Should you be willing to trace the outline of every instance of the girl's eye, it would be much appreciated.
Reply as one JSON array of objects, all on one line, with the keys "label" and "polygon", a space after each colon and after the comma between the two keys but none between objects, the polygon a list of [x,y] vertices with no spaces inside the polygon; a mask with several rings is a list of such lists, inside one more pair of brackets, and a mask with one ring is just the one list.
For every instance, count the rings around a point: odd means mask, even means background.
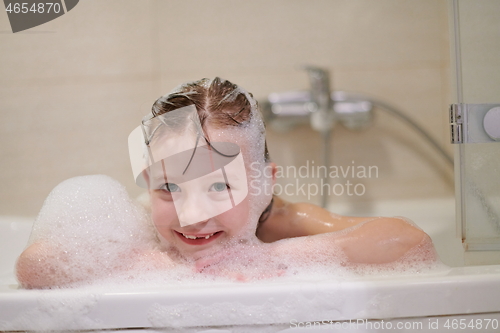
[{"label": "girl's eye", "polygon": [[229,188],[229,187],[226,183],[222,182],[218,182],[213,184],[212,184],[209,190],[210,191],[221,192]]},{"label": "girl's eye", "polygon": [[177,184],[173,183],[167,183],[163,185],[161,189],[163,189],[169,192],[180,192],[181,190],[179,186]]}]

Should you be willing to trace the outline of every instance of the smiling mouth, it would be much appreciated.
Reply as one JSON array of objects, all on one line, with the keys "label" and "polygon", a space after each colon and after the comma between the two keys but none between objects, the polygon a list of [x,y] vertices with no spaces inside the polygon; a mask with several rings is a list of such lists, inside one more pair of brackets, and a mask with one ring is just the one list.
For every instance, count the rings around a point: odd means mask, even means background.
[{"label": "smiling mouth", "polygon": [[188,235],[181,233],[185,238],[190,239],[208,239],[215,234],[216,234],[216,232],[205,236],[200,236]]},{"label": "smiling mouth", "polygon": [[210,234],[202,235],[194,235],[186,234],[179,232],[176,231],[176,233],[182,241],[183,241],[188,244],[193,245],[201,245],[210,242],[218,237],[222,232],[223,231],[218,231]]}]

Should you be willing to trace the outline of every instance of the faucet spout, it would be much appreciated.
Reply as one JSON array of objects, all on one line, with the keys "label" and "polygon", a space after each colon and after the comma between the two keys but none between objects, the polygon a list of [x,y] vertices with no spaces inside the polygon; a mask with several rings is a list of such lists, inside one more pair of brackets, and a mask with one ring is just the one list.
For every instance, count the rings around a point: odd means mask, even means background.
[{"label": "faucet spout", "polygon": [[330,76],[327,70],[314,66],[304,66],[303,68],[308,72],[311,88],[311,101],[313,102],[314,108],[313,112],[311,115],[311,126],[316,130],[322,133],[330,132],[333,127],[335,119],[333,109],[333,103],[331,98],[330,81]]},{"label": "faucet spout", "polygon": [[[305,66],[304,68],[307,72],[309,76],[311,87],[310,93],[313,104],[315,106],[310,118],[312,128],[320,132],[322,137],[322,164],[327,167],[330,161],[330,140],[331,132],[333,128],[335,119],[330,87],[330,78],[328,70],[313,66]],[[321,207],[326,208],[328,201],[328,196],[323,194],[321,195]],[[326,174],[322,177],[322,184],[328,184],[329,180]]]}]

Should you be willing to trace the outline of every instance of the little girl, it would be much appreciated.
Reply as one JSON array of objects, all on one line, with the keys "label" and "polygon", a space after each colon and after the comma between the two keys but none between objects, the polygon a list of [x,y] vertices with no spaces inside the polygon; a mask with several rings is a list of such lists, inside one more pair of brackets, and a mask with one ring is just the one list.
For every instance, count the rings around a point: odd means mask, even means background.
[{"label": "little girl", "polygon": [[[183,85],[157,100],[153,105],[152,112],[128,138],[133,172],[138,185],[148,189],[150,197],[150,218],[155,230],[150,232],[146,221],[135,229],[136,245],[130,245],[126,254],[100,257],[94,267],[91,262],[86,269],[87,273],[78,273],[66,268],[61,262],[74,262],[77,255],[60,246],[55,246],[42,237],[35,237],[17,261],[17,274],[20,284],[27,288],[43,288],[69,285],[77,281],[90,281],[117,271],[148,270],[169,270],[179,265],[190,266],[198,272],[234,277],[239,280],[270,275],[287,274],[280,260],[288,262],[297,256],[324,265],[338,264],[350,267],[365,265],[385,265],[407,261],[435,262],[437,258],[430,238],[424,232],[402,218],[370,218],[338,216],[314,205],[301,203],[291,204],[269,194],[275,180],[276,166],[270,160],[266,145],[264,124],[252,95],[230,82],[216,78],[212,80],[205,79]],[[275,272],[255,275],[255,266],[267,261],[276,263]],[[131,220],[141,220],[140,213],[131,213]],[[77,232],[75,239],[86,237]],[[44,219],[38,217],[35,227]],[[127,257],[127,265],[119,261]],[[116,200],[117,194],[107,196]],[[153,242],[155,246],[143,246]],[[118,209],[110,206],[106,210]],[[252,273],[247,269],[253,265]],[[63,234],[54,238],[67,237]]]}]

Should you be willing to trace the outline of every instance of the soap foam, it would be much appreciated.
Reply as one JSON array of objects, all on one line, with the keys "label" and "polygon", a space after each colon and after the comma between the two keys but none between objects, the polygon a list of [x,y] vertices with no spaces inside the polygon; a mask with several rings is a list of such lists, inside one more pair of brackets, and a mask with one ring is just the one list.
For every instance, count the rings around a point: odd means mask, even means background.
[{"label": "soap foam", "polygon": [[156,239],[150,223],[144,209],[131,200],[123,186],[109,177],[101,175],[77,177],[64,181],[53,190],[46,200],[34,224],[28,245],[42,245],[41,251],[47,263],[45,272],[42,267],[38,274],[60,274],[61,280],[67,280],[64,276],[69,276],[71,280],[93,280],[113,274],[115,271],[128,270],[136,264],[132,261],[137,258],[137,254],[153,250],[156,245]]},{"label": "soap foam", "polygon": [[[290,294],[285,302],[270,297],[260,300],[245,299],[227,301],[219,300],[209,304],[187,301],[169,305],[151,304],[147,317],[153,327],[188,327],[196,323],[202,325],[238,325],[262,324],[256,328],[270,327],[266,323],[284,323],[305,311],[324,314],[325,318],[333,317],[344,308],[345,296],[329,292],[307,293],[301,289],[313,282],[334,284],[365,277],[377,277],[422,274],[438,271],[439,263],[421,260],[426,257],[432,257],[424,243],[408,252],[406,256],[396,263],[388,265],[369,265],[347,266],[342,251],[334,246],[326,249],[319,240],[326,235],[301,239],[296,247],[289,247],[298,239],[288,239],[268,244],[261,244],[256,238],[229,242],[220,254],[219,260],[198,269],[193,261],[173,261],[168,252],[160,248],[148,216],[143,209],[129,198],[123,186],[107,176],[85,176],[67,180],[55,188],[47,199],[35,223],[29,244],[41,242],[49,243],[55,249],[52,259],[56,267],[63,252],[68,258],[64,264],[64,274],[71,274],[78,278],[85,277],[84,281],[62,286],[76,288],[74,296],[68,300],[66,295],[67,289],[53,291],[38,301],[38,307],[30,310],[14,319],[12,323],[31,323],[35,329],[99,328],[99,323],[93,321],[91,314],[98,301],[97,296],[112,291],[119,292],[169,290],[176,292],[196,288],[208,290],[207,285],[215,293],[224,293],[227,288],[246,282],[249,287],[256,286],[271,289],[275,286],[290,284],[302,286],[296,293]],[[55,274],[48,270],[40,274]],[[0,328],[11,327],[0,323]]]}]

